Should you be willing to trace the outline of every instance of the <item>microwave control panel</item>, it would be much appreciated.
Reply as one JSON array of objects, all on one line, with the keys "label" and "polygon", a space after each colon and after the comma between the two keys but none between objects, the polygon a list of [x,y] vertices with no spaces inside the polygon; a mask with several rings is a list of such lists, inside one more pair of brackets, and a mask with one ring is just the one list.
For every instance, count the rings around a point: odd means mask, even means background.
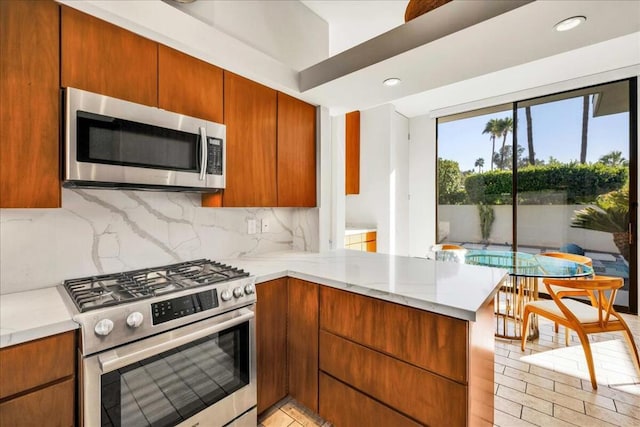
[{"label": "microwave control panel", "polygon": [[207,137],[208,141],[207,147],[208,151],[207,166],[207,174],[219,175],[223,175],[223,141],[220,139],[211,137]]},{"label": "microwave control panel", "polygon": [[153,325],[164,323],[173,320],[203,311],[218,307],[219,305],[217,291],[213,289],[210,290],[167,300],[151,304],[152,320]]}]

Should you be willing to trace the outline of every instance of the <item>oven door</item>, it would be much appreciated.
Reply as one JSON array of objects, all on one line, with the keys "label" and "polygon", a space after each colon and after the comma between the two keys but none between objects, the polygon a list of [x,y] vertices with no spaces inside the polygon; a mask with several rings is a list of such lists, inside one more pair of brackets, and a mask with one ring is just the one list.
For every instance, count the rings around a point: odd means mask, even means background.
[{"label": "oven door", "polygon": [[83,426],[226,426],[256,426],[256,380],[254,312],[249,308],[244,308],[195,323],[83,359],[81,377],[81,418]]}]

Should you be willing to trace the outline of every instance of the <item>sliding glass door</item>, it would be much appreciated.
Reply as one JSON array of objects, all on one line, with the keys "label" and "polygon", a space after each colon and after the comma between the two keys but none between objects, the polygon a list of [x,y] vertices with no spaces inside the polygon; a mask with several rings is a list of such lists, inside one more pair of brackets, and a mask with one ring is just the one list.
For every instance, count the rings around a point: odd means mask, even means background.
[{"label": "sliding glass door", "polygon": [[489,109],[438,119],[438,241],[461,244],[466,247],[512,250],[531,253],[559,251],[586,255],[592,259],[596,274],[623,277],[626,282],[616,301],[617,306],[637,313],[636,253],[634,244],[636,187],[636,78],[522,101]]}]

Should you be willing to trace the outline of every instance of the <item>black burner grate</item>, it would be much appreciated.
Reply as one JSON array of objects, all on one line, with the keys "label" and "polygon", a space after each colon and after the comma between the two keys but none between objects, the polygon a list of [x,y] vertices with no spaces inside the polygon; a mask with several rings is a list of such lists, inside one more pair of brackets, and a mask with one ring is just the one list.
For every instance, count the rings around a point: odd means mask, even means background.
[{"label": "black burner grate", "polygon": [[238,278],[249,276],[249,272],[224,264],[204,259],[113,274],[108,274],[68,280],[64,281],[63,285],[80,312],[126,303],[178,291],[183,289],[214,284]]}]

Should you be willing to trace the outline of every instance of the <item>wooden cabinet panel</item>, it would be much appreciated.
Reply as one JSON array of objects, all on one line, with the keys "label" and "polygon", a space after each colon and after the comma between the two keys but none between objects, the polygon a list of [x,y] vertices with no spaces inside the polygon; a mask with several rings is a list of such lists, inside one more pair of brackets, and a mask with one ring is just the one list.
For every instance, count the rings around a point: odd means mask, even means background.
[{"label": "wooden cabinet panel", "polygon": [[282,93],[278,93],[277,118],[277,171],[278,193],[278,206],[285,207],[316,207],[316,108],[312,105],[306,103]]},{"label": "wooden cabinet panel", "polygon": [[494,394],[495,328],[494,303],[491,301],[477,312],[475,322],[470,322],[469,363],[469,426],[483,426],[492,427],[494,423]]},{"label": "wooden cabinet panel", "polygon": [[223,72],[220,68],[160,44],[158,50],[158,106],[163,109],[223,124]]},{"label": "wooden cabinet panel", "polygon": [[359,183],[360,173],[360,111],[355,111],[346,114],[346,121],[345,125],[346,129],[345,142],[346,146],[345,161],[346,174],[345,179],[345,192],[347,195],[354,194],[359,194],[360,182]]},{"label": "wooden cabinet panel", "polygon": [[404,427],[417,427],[419,424],[397,412],[321,372],[320,377],[320,407],[319,412],[322,417],[337,427],[383,426]]},{"label": "wooden cabinet panel", "polygon": [[0,426],[39,427],[43,426],[60,427],[68,427],[74,425],[75,404],[74,406],[75,384],[74,378],[64,381],[19,397],[0,403]]},{"label": "wooden cabinet panel", "polygon": [[270,207],[277,206],[276,166],[276,122],[277,98],[276,91],[267,87],[229,72],[224,71],[224,110],[227,140],[227,162],[226,185],[223,196],[223,205],[229,207]]},{"label": "wooden cabinet panel", "polygon": [[158,45],[154,42],[111,24],[68,7],[62,7],[62,38],[61,42],[62,56],[61,78],[63,87],[73,87],[118,98],[152,106],[157,106],[158,99],[157,95]]},{"label": "wooden cabinet panel", "polygon": [[321,292],[320,326],[325,330],[406,361],[464,384],[467,382],[467,345],[468,341],[467,322],[460,320],[343,291],[322,286]]},{"label": "wooden cabinet panel", "polygon": [[363,249],[367,251],[368,252],[377,252],[377,244],[376,240],[372,240],[374,241],[369,241],[364,244],[366,244],[366,248]]},{"label": "wooden cabinet panel", "polygon": [[[325,331],[320,331],[320,369],[334,377],[422,423],[431,426],[464,426],[467,418],[466,405],[461,405],[466,399],[466,386],[458,383],[339,337]],[[351,409],[359,415],[363,415],[360,408]],[[379,322],[387,320],[383,318]]]},{"label": "wooden cabinet panel", "polygon": [[53,208],[61,206],[61,190],[59,162],[59,6],[53,0],[33,2],[19,1],[0,1],[0,94],[0,156],[2,163],[0,170],[0,208]]},{"label": "wooden cabinet panel", "polygon": [[287,279],[283,278],[256,285],[257,301],[255,313],[256,319],[257,384],[258,414],[270,407],[287,395],[287,314],[288,304]]},{"label": "wooden cabinet panel", "polygon": [[314,412],[318,412],[318,366],[319,294],[318,285],[297,279],[289,278],[289,295],[288,348],[289,370],[289,394],[294,398]]},{"label": "wooden cabinet panel", "polygon": [[70,376],[74,375],[75,363],[75,330],[65,333],[5,348],[0,351],[0,395],[0,399]]}]

